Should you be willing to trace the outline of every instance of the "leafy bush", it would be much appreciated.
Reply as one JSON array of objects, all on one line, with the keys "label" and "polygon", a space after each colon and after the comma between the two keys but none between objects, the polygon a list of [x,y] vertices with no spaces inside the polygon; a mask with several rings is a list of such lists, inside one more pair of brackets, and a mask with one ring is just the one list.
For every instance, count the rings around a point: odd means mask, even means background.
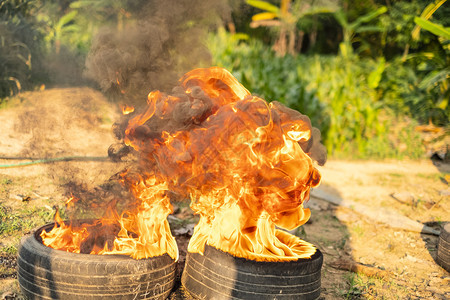
[{"label": "leafy bush", "polygon": [[370,145],[375,141],[375,137],[382,137],[381,142],[384,138],[386,124],[379,121],[378,116],[382,106],[375,89],[378,85],[384,68],[384,59],[377,62],[370,60],[358,60],[357,56],[351,60],[338,56],[325,57],[316,56],[312,57],[299,57],[297,72],[302,79],[308,82],[308,90],[314,90],[317,96],[325,106],[325,113],[330,117],[326,128],[325,137],[325,144],[330,152],[335,154],[344,153],[359,156],[366,156]]},{"label": "leafy bush", "polygon": [[0,50],[0,99],[15,94],[23,88],[27,88],[32,86],[32,74],[34,66],[40,54],[40,34],[37,29],[34,18],[30,16],[35,8],[36,1],[18,0],[5,0],[0,2],[0,41],[1,45]]}]

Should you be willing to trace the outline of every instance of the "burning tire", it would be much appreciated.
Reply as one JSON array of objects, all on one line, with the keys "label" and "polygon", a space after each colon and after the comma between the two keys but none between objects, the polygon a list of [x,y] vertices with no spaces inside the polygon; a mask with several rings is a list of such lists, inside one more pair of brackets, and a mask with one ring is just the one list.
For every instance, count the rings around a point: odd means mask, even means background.
[{"label": "burning tire", "polygon": [[173,287],[175,282],[176,262],[166,254],[161,256],[138,260],[122,255],[96,255],[72,253],[50,248],[42,244],[40,233],[44,230],[49,231],[55,224],[48,224],[38,229],[32,234],[22,238],[18,258],[18,279],[23,294],[30,299],[143,299],[166,299]]},{"label": "burning tire", "polygon": [[323,255],[319,250],[309,259],[302,259],[290,262],[259,262],[236,257],[206,245],[204,255],[196,253],[188,253],[185,267],[181,280],[183,285],[192,296],[198,299],[316,299],[320,296],[321,276],[321,269],[323,261]]},{"label": "burning tire", "polygon": [[449,272],[450,272],[450,222],[443,227],[443,228],[440,235],[437,254],[437,261],[439,265]]}]

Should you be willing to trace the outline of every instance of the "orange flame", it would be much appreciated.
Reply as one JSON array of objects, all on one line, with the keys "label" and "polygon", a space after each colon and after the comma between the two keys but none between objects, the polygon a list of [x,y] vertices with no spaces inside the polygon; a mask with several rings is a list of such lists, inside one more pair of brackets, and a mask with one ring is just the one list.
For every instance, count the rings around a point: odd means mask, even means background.
[{"label": "orange flame", "polygon": [[136,259],[158,256],[166,253],[174,259],[178,260],[178,251],[175,240],[171,234],[169,225],[167,221],[167,215],[172,212],[172,208],[167,197],[163,195],[166,188],[164,184],[156,185],[151,181],[141,181],[135,183],[134,192],[139,193],[138,198],[142,200],[139,206],[133,211],[126,211],[119,216],[115,209],[115,203],[110,204],[103,218],[75,225],[71,222],[67,223],[62,220],[57,209],[55,216],[55,225],[50,232],[42,231],[41,235],[44,246],[75,253],[104,254],[117,254],[128,255]]},{"label": "orange flame", "polygon": [[[286,261],[309,257],[316,252],[314,246],[286,232],[275,228],[292,229],[305,223],[310,218],[310,210],[303,208],[303,203],[309,199],[309,190],[320,183],[321,176],[313,164],[309,151],[312,141],[312,127],[307,117],[276,102],[268,103],[259,97],[253,96],[226,70],[215,67],[207,69],[196,69],[184,75],[180,80],[180,86],[173,90],[173,95],[167,95],[159,91],[150,92],[146,109],[129,120],[125,133],[124,142],[140,153],[139,177],[126,171],[121,175],[124,183],[137,200],[134,208],[119,215],[111,206],[103,219],[80,227],[67,225],[57,218],[53,231],[42,233],[44,243],[54,248],[67,249],[77,253],[81,248],[96,254],[126,254],[136,258],[150,257],[167,253],[173,258],[177,258],[178,253],[175,241],[171,233],[166,217],[173,211],[168,195],[172,193],[191,198],[191,208],[201,217],[188,246],[188,252],[203,253],[205,243],[236,256],[259,261]],[[94,239],[98,228],[106,228],[102,239]]]},{"label": "orange flame", "polygon": [[129,106],[125,104],[121,106],[122,110],[122,114],[125,115],[129,114],[133,112],[134,112],[135,108],[133,106]]},{"label": "orange flame", "polygon": [[[147,110],[131,119],[127,128],[125,142],[140,152],[144,158],[157,166],[158,170],[170,184],[172,189],[180,193],[188,193],[191,197],[191,207],[201,217],[189,244],[188,251],[202,253],[205,243],[237,256],[255,260],[295,260],[302,257],[309,257],[316,251],[313,246],[285,232],[275,229],[275,225],[287,229],[292,229],[305,223],[310,217],[310,209],[303,209],[303,202],[309,198],[309,190],[320,183],[320,174],[314,167],[311,159],[299,144],[308,142],[311,137],[311,126],[308,118],[276,102],[268,103],[262,99],[252,95],[226,70],[219,68],[195,69],[180,79],[184,92],[176,96],[168,96],[158,91],[149,94]],[[150,130],[162,122],[170,125],[163,125],[160,132]],[[181,130],[171,128],[170,123],[181,124]]]},{"label": "orange flame", "polygon": [[66,199],[65,205],[67,209],[71,209],[74,208],[75,204],[79,201],[79,199],[72,195],[71,196],[67,201]]}]

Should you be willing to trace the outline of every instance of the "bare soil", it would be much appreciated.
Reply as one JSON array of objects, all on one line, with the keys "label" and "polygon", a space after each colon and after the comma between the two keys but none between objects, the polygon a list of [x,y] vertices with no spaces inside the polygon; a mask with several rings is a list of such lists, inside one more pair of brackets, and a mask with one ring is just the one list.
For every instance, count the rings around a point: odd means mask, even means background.
[{"label": "bare soil", "polygon": [[[438,236],[404,230],[394,229],[380,220],[374,220],[349,208],[336,206],[326,201],[312,197],[308,204],[313,214],[309,222],[294,232],[306,240],[315,244],[324,253],[324,265],[322,271],[322,299],[450,299],[450,274],[435,263]],[[0,109],[0,165],[17,164],[28,160],[11,160],[6,157],[26,157],[41,158],[71,156],[107,156],[107,148],[115,142],[111,128],[112,124],[120,117],[117,107],[106,100],[100,93],[88,88],[67,88],[25,93],[9,101],[7,105]],[[54,205],[63,205],[69,194],[74,182],[86,189],[94,189],[128,164],[94,159],[90,161],[68,161],[22,167],[0,168],[0,287],[1,299],[22,298],[15,274],[16,263],[15,258],[20,237],[35,227],[49,222],[52,218]],[[447,181],[450,170],[450,165],[427,160],[419,161],[341,161],[330,159],[320,170],[323,177],[321,188],[333,195],[360,203],[372,208],[384,208],[439,230],[445,223],[450,221],[450,189]],[[180,246],[180,264],[184,261],[186,248],[192,226],[197,220],[190,210],[187,203],[177,203],[170,221]],[[387,272],[387,278],[372,277],[332,267],[333,263],[346,259]]]}]

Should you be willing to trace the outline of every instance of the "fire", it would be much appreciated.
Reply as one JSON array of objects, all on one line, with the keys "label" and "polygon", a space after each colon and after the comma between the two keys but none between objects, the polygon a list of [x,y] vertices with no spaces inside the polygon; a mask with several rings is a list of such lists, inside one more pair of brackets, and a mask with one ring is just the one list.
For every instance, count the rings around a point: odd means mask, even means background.
[{"label": "fire", "polygon": [[135,108],[132,106],[130,106],[125,104],[121,106],[122,110],[122,114],[125,115],[129,114],[133,112],[134,112]]},{"label": "fire", "polygon": [[[75,253],[98,254],[115,254],[128,255],[136,259],[158,256],[166,253],[176,261],[178,257],[178,251],[175,239],[171,234],[167,216],[174,211],[166,194],[167,188],[167,183],[156,184],[155,177],[145,179],[139,178],[130,183],[126,172],[121,175],[123,181],[130,189],[138,201],[133,210],[128,210],[118,215],[115,201],[109,204],[105,214],[101,219],[90,222],[65,222],[61,219],[58,209],[55,214],[55,225],[50,232],[42,231],[41,236],[44,245],[52,248]],[[66,202],[66,207],[71,208],[79,200],[72,196]]]},{"label": "fire", "polygon": [[[311,127],[309,118],[276,102],[268,103],[259,97],[251,95],[229,72],[221,68],[215,67],[207,69],[196,69],[184,75],[170,96],[157,90],[149,93],[146,110],[129,118],[125,133],[124,143],[139,152],[138,172],[124,171],[121,176],[123,184],[130,190],[136,200],[135,206],[119,215],[112,204],[103,218],[93,223],[75,227],[56,218],[56,224],[52,231],[42,233],[44,245],[73,252],[87,251],[94,254],[126,254],[138,259],[167,253],[173,258],[177,258],[178,251],[166,218],[172,211],[170,196],[191,198],[191,208],[201,217],[188,246],[188,252],[203,253],[206,244],[236,256],[259,261],[286,261],[311,257],[315,252],[314,246],[276,227],[292,230],[308,221],[311,212],[303,207],[303,203],[309,199],[309,190],[320,183],[321,177],[312,160],[315,150],[323,151],[323,147],[317,139],[318,130]],[[99,237],[98,228],[104,228],[104,238]],[[93,241],[87,248],[86,241]]]},{"label": "fire", "polygon": [[226,70],[219,68],[193,70],[180,79],[181,86],[173,90],[175,95],[167,95],[157,91],[149,93],[147,110],[130,120],[126,132],[125,143],[140,152],[142,156],[143,169],[157,169],[172,192],[190,196],[192,209],[201,216],[187,251],[203,253],[205,243],[237,256],[255,260],[268,261],[294,260],[312,255],[316,251],[312,245],[276,228],[292,229],[305,223],[310,218],[310,210],[303,208],[303,204],[309,197],[309,190],[320,183],[320,174],[314,166],[311,157],[303,149],[310,149],[312,130],[310,122],[307,117],[276,102],[268,103],[262,99],[252,95]]}]

